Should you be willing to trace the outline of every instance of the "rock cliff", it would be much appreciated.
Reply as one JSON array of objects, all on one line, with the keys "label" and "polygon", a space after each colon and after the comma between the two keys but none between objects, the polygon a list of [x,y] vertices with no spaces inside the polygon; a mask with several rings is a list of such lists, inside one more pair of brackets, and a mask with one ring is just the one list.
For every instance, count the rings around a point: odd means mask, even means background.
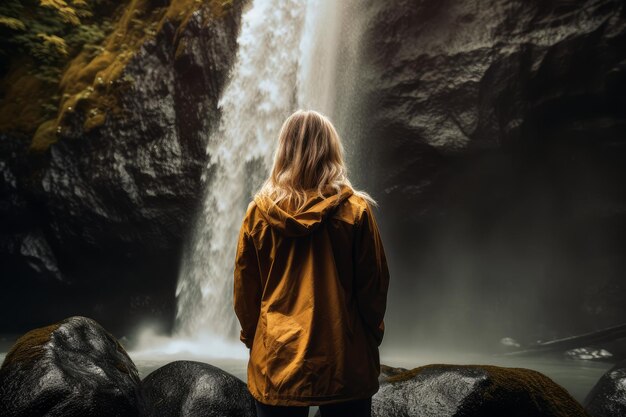
[{"label": "rock cliff", "polygon": [[[144,320],[159,321],[167,327],[173,322],[175,304],[174,293],[181,250],[202,194],[201,176],[206,162],[205,145],[211,129],[219,118],[217,103],[235,56],[242,2],[173,2],[163,4],[140,2],[128,6],[119,21],[139,16],[138,22],[147,25],[139,32],[154,31],[151,37],[133,37],[128,27],[113,33],[110,38],[123,37],[127,50],[121,52],[114,39],[105,41],[102,53],[89,60],[80,54],[69,64],[61,83],[66,92],[54,123],[58,125],[54,139],[43,144],[37,133],[30,147],[27,138],[5,133],[0,146],[0,194],[2,221],[0,240],[1,273],[4,288],[0,296],[0,328],[9,331],[39,325],[41,320],[80,313],[93,317],[117,331],[126,331]],[[151,26],[149,16],[159,17]]]},{"label": "rock cliff", "polygon": [[394,310],[401,316],[426,317],[417,323],[415,336],[426,343],[440,336],[452,342],[464,337],[493,343],[495,335],[509,335],[532,341],[584,332],[620,323],[624,316],[623,251],[626,245],[622,231],[626,218],[624,186],[626,147],[625,137],[626,35],[624,2],[599,0],[575,2],[508,1],[396,1],[369,4],[370,28],[364,37],[365,50],[359,82],[367,105],[361,135],[365,181],[382,201],[381,223],[395,269],[396,288],[413,295]]}]

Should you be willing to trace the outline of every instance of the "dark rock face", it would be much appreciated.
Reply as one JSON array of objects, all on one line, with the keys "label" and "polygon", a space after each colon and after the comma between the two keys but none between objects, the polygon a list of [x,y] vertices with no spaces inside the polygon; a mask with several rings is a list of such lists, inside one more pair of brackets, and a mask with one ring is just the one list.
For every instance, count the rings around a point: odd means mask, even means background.
[{"label": "dark rock face", "polygon": [[530,416],[563,417],[588,416],[582,407],[565,390],[543,374],[528,369],[485,366],[429,365],[391,376],[383,381],[378,392],[373,396],[372,407],[372,415],[378,417],[396,416],[471,417],[509,416],[514,417]]},{"label": "dark rock face", "polygon": [[575,2],[503,1],[393,1],[370,4],[370,29],[366,35],[363,66],[371,69],[359,75],[367,106],[360,136],[364,179],[381,202],[380,222],[396,272],[396,282],[408,299],[396,305],[397,323],[405,316],[429,317],[418,324],[415,337],[427,341],[483,340],[493,344],[506,333],[525,343],[596,330],[621,322],[626,314],[624,268],[625,236],[622,232],[626,218],[624,184],[626,177],[625,104],[626,70],[626,24],[624,2],[613,0],[592,0]]},{"label": "dark rock face", "polygon": [[584,404],[586,409],[591,416],[596,417],[609,417],[626,415],[626,362],[621,362],[605,373],[596,384],[585,399]]},{"label": "dark rock face", "polygon": [[211,365],[199,362],[189,361],[175,361],[160,368],[150,374],[143,380],[142,385],[143,394],[146,401],[146,416],[181,416],[192,417],[215,416],[233,417],[256,416],[254,401],[244,382],[224,371]]},{"label": "dark rock face", "polygon": [[32,330],[20,338],[7,355],[0,370],[0,415],[9,417],[54,416],[75,417],[90,416],[139,416],[141,408],[140,381],[136,367],[117,340],[96,322],[90,319],[76,316],[43,328]]},{"label": "dark rock face", "polygon": [[[4,331],[18,331],[40,325],[41,317],[65,317],[79,312],[105,323],[108,328],[122,333],[146,317],[171,326],[174,315],[176,282],[181,251],[202,194],[201,175],[206,161],[205,146],[212,127],[219,118],[217,102],[237,50],[236,43],[242,3],[235,1],[223,16],[211,19],[209,2],[192,15],[181,32],[167,21],[154,39],[146,41],[126,66],[121,76],[119,112],[108,114],[103,125],[88,132],[83,131],[82,117],[78,111],[73,121],[71,117],[60,138],[34,165],[14,138],[4,140],[0,168],[0,209],[3,216],[0,244],[1,274],[11,291],[0,296],[0,328]],[[43,294],[54,297],[59,303],[40,303]],[[47,309],[48,316],[41,314],[41,308]]]}]

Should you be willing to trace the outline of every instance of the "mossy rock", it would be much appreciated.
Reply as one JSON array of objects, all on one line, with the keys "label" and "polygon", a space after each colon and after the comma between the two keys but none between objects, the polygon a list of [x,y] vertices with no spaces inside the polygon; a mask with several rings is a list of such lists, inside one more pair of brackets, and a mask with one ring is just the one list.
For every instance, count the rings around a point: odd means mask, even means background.
[{"label": "mossy rock", "polygon": [[519,368],[509,368],[485,365],[445,365],[436,364],[416,368],[402,372],[389,372],[390,376],[383,378],[379,391],[373,398],[372,408],[373,416],[381,417],[394,416],[447,417],[488,417],[493,416],[522,417],[589,417],[583,407],[560,386],[543,374],[534,370]]},{"label": "mossy rock", "polygon": [[387,365],[381,364],[380,369],[379,382],[384,382],[389,378],[397,375],[402,374],[408,371],[408,369],[400,367],[392,367]]},{"label": "mossy rock", "polygon": [[57,323],[33,330],[20,337],[8,353],[0,369],[0,415],[4,417],[51,416],[77,417],[82,416],[139,416],[141,411],[140,381],[136,367],[118,341],[95,321],[86,317],[74,316]]},{"label": "mossy rock", "polygon": [[[208,19],[221,19],[235,8],[233,0],[176,0],[168,1],[128,0],[120,2],[112,2],[106,7],[97,8],[98,14],[87,20],[89,24],[77,24],[67,29],[71,34],[73,47],[58,56],[54,64],[43,65],[32,57],[25,56],[21,50],[13,45],[6,51],[6,74],[0,78],[0,132],[11,133],[25,133],[32,136],[30,150],[36,153],[44,152],[53,144],[68,134],[62,134],[79,120],[85,133],[101,127],[109,116],[125,117],[120,103],[131,84],[124,72],[127,65],[144,45],[158,37],[166,26],[173,26],[175,33],[173,42],[178,43],[192,15],[203,8]],[[24,14],[30,16],[42,8],[38,5],[25,5]],[[54,35],[52,45],[65,45],[65,40]],[[54,75],[45,75],[50,69],[54,69]]]}]

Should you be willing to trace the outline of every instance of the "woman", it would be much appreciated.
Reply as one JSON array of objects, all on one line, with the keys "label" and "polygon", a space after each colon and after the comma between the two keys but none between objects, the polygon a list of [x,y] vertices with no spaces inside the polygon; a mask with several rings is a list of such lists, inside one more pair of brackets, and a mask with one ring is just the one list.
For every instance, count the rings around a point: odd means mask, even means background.
[{"label": "woman", "polygon": [[371,396],[379,390],[378,377],[380,372],[379,347],[383,338],[389,274],[380,234],[371,207],[377,204],[367,193],[354,190],[347,177],[340,138],[328,118],[317,112],[299,110],[289,116],[282,126],[270,176],[249,204],[240,230],[234,272],[234,309],[241,325],[240,339],[251,350],[247,373],[248,388],[255,400],[258,416],[307,416],[309,405],[319,405],[322,416],[371,416]]}]

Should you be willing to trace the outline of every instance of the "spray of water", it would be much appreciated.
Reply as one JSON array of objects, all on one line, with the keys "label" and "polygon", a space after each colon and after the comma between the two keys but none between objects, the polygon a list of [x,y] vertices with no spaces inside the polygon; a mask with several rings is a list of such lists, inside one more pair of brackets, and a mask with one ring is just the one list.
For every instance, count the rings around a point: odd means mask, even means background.
[{"label": "spray of water", "polygon": [[219,126],[211,135],[206,150],[209,162],[202,178],[205,189],[204,203],[194,229],[194,234],[184,256],[177,286],[177,309],[175,333],[170,342],[146,328],[139,338],[139,350],[152,354],[155,349],[169,353],[183,352],[216,356],[243,357],[248,353],[238,339],[238,324],[232,307],[233,293],[232,280],[238,231],[252,194],[269,172],[276,139],[283,120],[297,108],[315,109],[332,117],[335,104],[335,79],[341,15],[340,3],[333,0],[255,0],[244,13],[239,37],[237,58],[219,105],[222,115]]}]

